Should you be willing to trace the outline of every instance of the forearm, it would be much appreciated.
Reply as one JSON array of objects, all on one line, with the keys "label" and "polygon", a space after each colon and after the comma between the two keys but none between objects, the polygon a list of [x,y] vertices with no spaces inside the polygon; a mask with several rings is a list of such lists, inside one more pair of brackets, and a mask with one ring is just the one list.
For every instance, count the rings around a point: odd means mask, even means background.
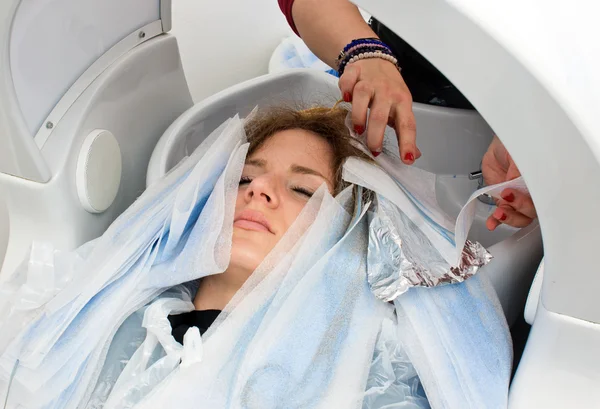
[{"label": "forearm", "polygon": [[364,20],[357,7],[352,4],[347,0],[294,0],[292,11],[293,20],[300,35],[309,48],[323,61],[337,70],[336,60],[341,49],[355,38],[377,37]]}]

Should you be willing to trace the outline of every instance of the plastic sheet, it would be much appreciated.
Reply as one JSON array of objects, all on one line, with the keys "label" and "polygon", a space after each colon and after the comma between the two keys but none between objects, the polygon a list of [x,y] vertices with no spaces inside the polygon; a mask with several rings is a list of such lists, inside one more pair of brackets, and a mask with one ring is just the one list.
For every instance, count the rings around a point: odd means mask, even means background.
[{"label": "plastic sheet", "polygon": [[363,409],[383,408],[388,409],[426,409],[430,408],[428,401],[415,368],[396,334],[397,322],[395,315],[391,315],[390,318],[384,320],[376,343],[363,403]]},{"label": "plastic sheet", "polygon": [[[182,300],[178,298],[162,298],[149,305],[145,311],[142,326],[148,330],[145,340],[138,348],[120,374],[117,381],[103,407],[108,408],[114,408],[127,407],[127,401],[148,393],[171,373],[180,363],[184,366],[200,361],[202,357],[202,343],[198,328],[190,328],[184,337],[184,345],[179,344],[171,335],[171,328],[168,318],[168,314],[176,314],[193,310],[194,307],[190,300]],[[163,354],[157,359],[152,359],[160,345]]]}]

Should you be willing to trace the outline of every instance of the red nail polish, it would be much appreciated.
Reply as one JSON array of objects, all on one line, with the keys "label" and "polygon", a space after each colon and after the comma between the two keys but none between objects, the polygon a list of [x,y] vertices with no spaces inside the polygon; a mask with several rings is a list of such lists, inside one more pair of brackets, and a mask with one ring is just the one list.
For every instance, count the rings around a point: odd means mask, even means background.
[{"label": "red nail polish", "polygon": [[515,199],[515,197],[513,193],[512,192],[504,196],[502,196],[504,200],[506,200],[508,202],[513,202]]},{"label": "red nail polish", "polygon": [[378,157],[381,153],[382,152],[376,152],[372,151],[371,153],[372,153],[374,157]]},{"label": "red nail polish", "polygon": [[343,94],[343,98],[345,102],[351,102],[351,94],[349,92],[346,92]]},{"label": "red nail polish", "polygon": [[505,221],[507,219],[507,215],[503,213],[501,217],[500,218],[501,221]]},{"label": "red nail polish", "polygon": [[360,135],[364,133],[365,130],[363,126],[357,125],[354,126],[354,131],[358,134]]},{"label": "red nail polish", "polygon": [[405,155],[405,161],[410,161],[410,162],[414,161],[414,157],[413,153],[410,153],[410,152]]}]

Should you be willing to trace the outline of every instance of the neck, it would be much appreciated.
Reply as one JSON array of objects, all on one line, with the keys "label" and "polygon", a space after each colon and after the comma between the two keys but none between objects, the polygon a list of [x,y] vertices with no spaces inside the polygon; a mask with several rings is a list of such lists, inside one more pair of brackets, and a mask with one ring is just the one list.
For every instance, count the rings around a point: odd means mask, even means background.
[{"label": "neck", "polygon": [[194,301],[195,310],[207,310],[211,309],[218,310],[223,310],[236,293],[241,287],[249,276],[250,273],[234,268],[230,266],[225,272],[205,277],[201,280]]}]

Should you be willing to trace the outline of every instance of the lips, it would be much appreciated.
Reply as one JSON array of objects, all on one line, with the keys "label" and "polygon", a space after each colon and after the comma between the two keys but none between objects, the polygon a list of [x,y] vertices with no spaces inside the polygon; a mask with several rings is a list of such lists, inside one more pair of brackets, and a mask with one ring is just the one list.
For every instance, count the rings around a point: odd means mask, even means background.
[{"label": "lips", "polygon": [[254,210],[246,209],[236,216],[234,220],[234,226],[247,230],[261,231],[265,231],[274,234],[274,233],[268,221],[264,215],[259,212]]}]

